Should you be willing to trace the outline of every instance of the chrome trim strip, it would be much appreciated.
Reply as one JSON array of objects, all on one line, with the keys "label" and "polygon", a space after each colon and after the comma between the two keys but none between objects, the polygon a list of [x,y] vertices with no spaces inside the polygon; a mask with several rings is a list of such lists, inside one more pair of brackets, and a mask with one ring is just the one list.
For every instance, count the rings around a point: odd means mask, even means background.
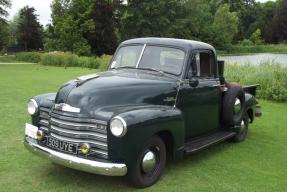
[{"label": "chrome trim strip", "polygon": [[147,45],[148,44],[144,44],[142,51],[139,58],[137,62],[136,68],[138,68],[143,55],[146,47]]},{"label": "chrome trim strip", "polygon": [[45,119],[41,119],[40,122],[40,124],[47,125],[49,125],[49,121]]},{"label": "chrome trim strip", "polygon": [[46,127],[42,126],[41,125],[39,129],[43,130],[47,132],[49,132],[49,129]]},{"label": "chrome trim strip", "polygon": [[85,159],[65,154],[46,148],[34,143],[30,142],[25,139],[24,144],[26,148],[26,149],[35,154],[46,159],[48,159],[55,163],[71,168],[91,173],[109,176],[122,176],[126,175],[127,171],[127,167],[126,164],[115,163],[107,162],[102,162]]},{"label": "chrome trim strip", "polygon": [[89,127],[97,129],[100,129],[105,130],[101,128],[99,128],[99,126],[95,124],[83,123],[72,122],[58,119],[56,119],[53,117],[51,117],[51,122],[53,122],[66,125],[70,126],[79,127]]},{"label": "chrome trim strip", "polygon": [[101,143],[103,142],[89,140],[77,139],[70,138],[58,135],[54,133],[51,133],[51,136],[56,138],[60,140],[73,142],[78,143],[88,143],[100,146],[106,149],[107,151],[107,144],[105,143]]},{"label": "chrome trim strip", "polygon": [[101,138],[106,139],[107,139],[107,136],[103,134],[94,133],[90,132],[77,131],[65,129],[59,127],[54,125],[51,125],[51,129],[55,130],[59,132],[67,133],[68,134],[79,135],[92,136]]},{"label": "chrome trim strip", "polygon": [[74,116],[76,115],[72,116],[69,116],[72,114],[66,114],[62,112],[57,110],[53,110],[53,111],[50,115],[55,118],[58,119],[71,122],[80,123],[85,123],[96,124],[94,123],[104,126],[108,125],[107,124],[107,122],[93,119],[88,119],[84,117]]},{"label": "chrome trim strip", "polygon": [[79,108],[73,107],[65,103],[61,103],[59,104],[55,104],[54,108],[58,110],[69,112],[76,113],[80,113],[81,109]]},{"label": "chrome trim strip", "polygon": [[108,156],[108,152],[107,152],[100,150],[96,149],[98,150],[93,149],[89,150],[92,152],[90,153],[97,153],[103,155],[105,155],[107,157]]}]

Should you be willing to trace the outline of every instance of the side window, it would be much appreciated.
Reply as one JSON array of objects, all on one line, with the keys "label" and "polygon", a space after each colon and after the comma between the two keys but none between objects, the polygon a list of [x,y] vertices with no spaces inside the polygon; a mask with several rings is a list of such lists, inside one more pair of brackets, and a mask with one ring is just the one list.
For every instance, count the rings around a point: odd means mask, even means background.
[{"label": "side window", "polygon": [[192,60],[191,67],[188,73],[188,76],[190,79],[191,75],[193,77],[198,77],[209,78],[214,77],[215,72],[214,69],[214,63],[215,65],[214,57],[212,53],[212,52],[207,51],[204,51],[200,52],[196,52]]}]

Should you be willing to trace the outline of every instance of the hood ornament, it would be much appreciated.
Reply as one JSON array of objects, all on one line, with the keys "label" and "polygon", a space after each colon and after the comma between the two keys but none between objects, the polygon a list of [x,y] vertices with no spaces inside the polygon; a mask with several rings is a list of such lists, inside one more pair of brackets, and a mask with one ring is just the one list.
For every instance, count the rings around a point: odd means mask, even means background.
[{"label": "hood ornament", "polygon": [[80,108],[76,108],[64,103],[59,103],[61,104],[55,104],[54,108],[57,110],[62,111],[76,113],[80,113]]}]

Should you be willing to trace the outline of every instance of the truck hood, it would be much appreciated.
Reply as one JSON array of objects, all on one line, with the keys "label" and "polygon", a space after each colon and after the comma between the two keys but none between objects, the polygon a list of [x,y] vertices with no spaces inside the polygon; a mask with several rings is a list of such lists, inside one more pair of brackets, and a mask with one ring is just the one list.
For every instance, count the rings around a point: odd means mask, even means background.
[{"label": "truck hood", "polygon": [[114,70],[96,74],[87,78],[80,78],[77,80],[70,81],[60,88],[57,94],[55,101],[56,104],[64,103],[76,108],[79,108],[81,115],[92,117],[97,117],[103,119],[108,118],[116,113],[119,113],[125,111],[130,110],[139,106],[159,105],[174,106],[177,92],[177,80],[174,79],[167,76],[163,76],[156,72],[143,71],[131,69],[122,69],[120,70]]}]

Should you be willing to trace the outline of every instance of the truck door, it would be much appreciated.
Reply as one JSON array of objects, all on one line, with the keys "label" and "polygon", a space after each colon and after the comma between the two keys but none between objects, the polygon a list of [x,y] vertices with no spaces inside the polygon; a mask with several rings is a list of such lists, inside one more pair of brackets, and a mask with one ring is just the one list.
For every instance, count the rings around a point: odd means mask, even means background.
[{"label": "truck door", "polygon": [[183,112],[185,122],[186,138],[196,137],[209,132],[218,128],[219,124],[220,96],[221,98],[220,86],[220,82],[217,76],[217,66],[216,62],[215,55],[213,51],[201,50],[193,52],[191,60],[188,65],[185,79],[179,91],[179,97],[178,106]]}]

